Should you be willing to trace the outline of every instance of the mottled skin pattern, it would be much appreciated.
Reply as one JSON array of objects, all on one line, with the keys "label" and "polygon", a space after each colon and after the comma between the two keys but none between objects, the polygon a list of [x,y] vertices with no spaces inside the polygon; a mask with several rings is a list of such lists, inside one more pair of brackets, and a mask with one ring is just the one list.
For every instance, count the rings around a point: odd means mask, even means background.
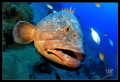
[{"label": "mottled skin pattern", "polygon": [[[53,13],[49,15],[37,23],[36,28],[34,32],[34,42],[35,46],[37,49],[41,54],[42,55],[48,59],[62,65],[72,68],[78,68],[80,65],[82,60],[83,62],[84,60],[85,55],[84,53],[82,39],[82,34],[81,27],[78,21],[74,15],[69,13],[63,12],[56,12],[58,13]],[[68,56],[71,54],[66,54],[62,52],[63,49],[66,50],[72,51],[74,53],[74,57]]]}]

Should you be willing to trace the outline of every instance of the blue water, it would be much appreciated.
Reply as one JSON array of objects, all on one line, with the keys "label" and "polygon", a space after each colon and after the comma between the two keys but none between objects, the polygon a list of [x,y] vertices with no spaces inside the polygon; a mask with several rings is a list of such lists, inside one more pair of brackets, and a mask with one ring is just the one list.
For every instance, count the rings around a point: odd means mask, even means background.
[{"label": "blue water", "polygon": [[[97,55],[99,55],[99,51],[103,53],[105,57],[106,61],[107,62],[104,62],[108,64],[110,69],[113,69],[113,79],[117,79],[118,77],[115,75],[118,74],[118,42],[118,3],[100,3],[101,5],[101,7],[98,7],[94,4],[96,3],[48,3],[55,7],[54,11],[55,10],[58,11],[59,9],[64,8],[68,8],[72,7],[73,9],[76,8],[74,16],[75,15],[77,18],[79,15],[80,19],[80,23],[83,34],[83,41],[85,42],[85,46],[88,46],[85,49],[86,53],[92,47],[96,53],[92,55],[93,57]],[[91,27],[99,34],[100,38],[100,45],[96,44],[91,35],[91,30],[88,28],[92,28]],[[113,42],[113,46],[111,46],[108,39],[110,38]],[[97,57],[94,61],[98,62],[98,61]],[[86,54],[88,55],[93,53],[91,52],[90,54],[90,52]],[[103,36],[103,34],[107,34],[107,36]],[[37,5],[42,4],[40,3],[36,3]],[[89,60],[86,57],[85,61]],[[33,19],[37,21],[40,19]],[[45,4],[45,3],[41,3],[43,4]],[[37,14],[39,15],[38,12]],[[36,14],[35,15],[36,17]]]}]

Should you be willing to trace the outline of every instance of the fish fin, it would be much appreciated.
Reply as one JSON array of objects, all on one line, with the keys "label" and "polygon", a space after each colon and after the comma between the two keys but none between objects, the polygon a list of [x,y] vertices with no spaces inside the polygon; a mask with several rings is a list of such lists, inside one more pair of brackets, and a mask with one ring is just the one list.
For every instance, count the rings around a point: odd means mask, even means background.
[{"label": "fish fin", "polygon": [[33,38],[35,27],[29,23],[25,21],[22,21],[18,22],[15,26],[13,30],[13,37],[15,42],[18,43],[25,44],[29,43],[33,41]]},{"label": "fish fin", "polygon": [[74,14],[74,12],[76,8],[72,11],[71,8],[72,10],[72,6],[70,9],[66,8],[59,11],[61,12],[65,12],[69,13]]}]

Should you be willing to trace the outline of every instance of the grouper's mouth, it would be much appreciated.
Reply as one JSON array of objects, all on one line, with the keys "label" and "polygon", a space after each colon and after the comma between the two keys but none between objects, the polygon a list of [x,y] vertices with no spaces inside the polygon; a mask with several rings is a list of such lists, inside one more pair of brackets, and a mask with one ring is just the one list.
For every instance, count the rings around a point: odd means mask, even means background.
[{"label": "grouper's mouth", "polygon": [[65,65],[71,68],[78,68],[80,65],[82,61],[84,61],[85,54],[84,54],[80,48],[76,46],[72,46],[67,44],[52,44],[45,47],[45,48],[48,54],[52,54],[52,55],[56,56],[56,58],[60,59],[63,64],[64,65]]}]

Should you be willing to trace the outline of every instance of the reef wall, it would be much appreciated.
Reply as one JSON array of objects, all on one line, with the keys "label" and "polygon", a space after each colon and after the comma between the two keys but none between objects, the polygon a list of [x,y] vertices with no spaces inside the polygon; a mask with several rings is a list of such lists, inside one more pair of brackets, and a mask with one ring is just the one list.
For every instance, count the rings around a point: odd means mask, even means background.
[{"label": "reef wall", "polygon": [[27,21],[31,23],[32,23],[33,16],[33,12],[31,7],[30,7],[28,3],[11,3],[6,2],[2,3],[2,35],[3,49],[4,51],[8,46],[8,45],[14,42],[13,39],[12,35],[12,31],[16,23],[20,21]]}]

